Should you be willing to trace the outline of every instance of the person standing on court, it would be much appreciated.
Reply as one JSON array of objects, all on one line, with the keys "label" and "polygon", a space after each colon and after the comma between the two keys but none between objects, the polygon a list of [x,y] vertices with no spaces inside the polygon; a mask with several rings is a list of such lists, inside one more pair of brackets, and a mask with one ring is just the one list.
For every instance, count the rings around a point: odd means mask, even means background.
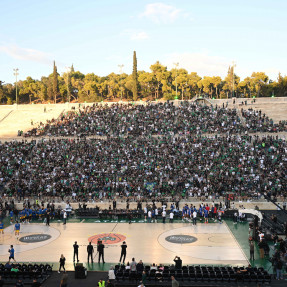
[{"label": "person standing on court", "polygon": [[3,234],[4,234],[4,224],[1,220],[0,222],[0,233]]},{"label": "person standing on court", "polygon": [[64,209],[63,217],[64,223],[63,223],[65,226],[67,219],[67,213]]},{"label": "person standing on court", "polygon": [[127,244],[126,243],[125,240],[121,246],[121,254],[119,262],[121,263],[122,257],[123,259],[123,263],[125,263],[126,255]]},{"label": "person standing on court", "polygon": [[20,228],[20,224],[17,220],[14,228],[15,232],[15,235],[18,241],[19,238]]},{"label": "person standing on court", "polygon": [[100,263],[100,260],[102,256],[102,262],[105,263],[104,258],[104,249],[105,247],[103,243],[101,242],[103,241],[98,241],[97,252],[98,250],[99,255],[98,259],[98,263]]},{"label": "person standing on court", "polygon": [[166,219],[166,212],[167,211],[163,210],[161,216],[162,214],[162,223],[165,223]]},{"label": "person standing on court", "polygon": [[15,263],[16,261],[14,257],[15,249],[14,251],[13,245],[11,245],[9,251],[8,249],[9,255],[9,262],[10,264],[10,260],[13,259]]},{"label": "person standing on court", "polygon": [[60,273],[62,267],[64,270],[65,273],[65,260],[66,260],[63,254],[62,253],[59,261],[60,264],[58,273]]},{"label": "person standing on court", "polygon": [[196,225],[197,221],[197,213],[195,209],[194,210],[192,214],[193,225]]},{"label": "person standing on court", "polygon": [[173,223],[174,214],[173,211],[171,211],[169,217],[170,218],[169,221],[171,223]]},{"label": "person standing on court", "polygon": [[50,212],[48,209],[46,216],[46,226],[50,226]]},{"label": "person standing on court", "polygon": [[78,258],[78,254],[79,246],[77,243],[77,241],[75,241],[75,244],[73,246],[74,249],[73,262],[75,262],[75,257],[77,257],[77,262],[79,262]]},{"label": "person standing on court", "polygon": [[91,242],[89,242],[89,245],[87,247],[88,259],[88,263],[89,263],[89,259],[91,256],[91,261],[93,264],[93,254],[94,250],[93,246]]}]

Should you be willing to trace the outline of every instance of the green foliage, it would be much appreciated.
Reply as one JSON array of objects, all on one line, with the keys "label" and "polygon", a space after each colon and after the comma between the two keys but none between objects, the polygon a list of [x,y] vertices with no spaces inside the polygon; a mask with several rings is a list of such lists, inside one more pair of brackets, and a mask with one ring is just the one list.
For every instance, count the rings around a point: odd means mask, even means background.
[{"label": "green foliage", "polygon": [[[211,77],[206,76],[202,78],[195,72],[188,73],[185,69],[173,69],[169,70],[158,61],[150,66],[150,71],[137,71],[137,61],[136,54],[134,51],[134,65],[132,74],[118,74],[112,73],[101,78],[93,73],[84,74],[79,71],[75,71],[72,65],[70,72],[59,75],[54,62],[53,71],[49,76],[44,76],[39,80],[28,77],[23,81],[18,81],[18,87],[19,103],[58,102],[64,102],[69,100],[83,102],[112,101],[119,101],[122,93],[124,100],[132,101],[137,99],[154,100],[162,99],[169,100],[174,99],[176,94],[176,84],[177,82],[178,99],[190,99],[195,96],[206,94],[210,97],[219,98],[226,98],[232,96],[233,88],[233,67],[230,67],[224,80],[217,76]],[[234,73],[234,90],[235,96],[242,97],[271,97],[274,92],[275,97],[287,96],[287,77],[279,74],[277,81],[272,82],[264,72],[255,72],[241,81],[239,77]],[[16,101],[15,90],[15,85],[11,84],[5,84],[0,81],[0,104],[12,104]]]},{"label": "green foliage", "polygon": [[223,89],[229,97],[232,96],[233,96],[233,90],[234,92],[234,96],[236,96],[236,92],[238,88],[238,85],[240,81],[240,79],[234,72],[234,67],[232,66],[233,67],[229,67],[227,76],[226,77],[223,84]]},{"label": "green foliage", "polygon": [[53,75],[53,92],[54,100],[55,104],[57,102],[57,98],[59,93],[58,81],[58,77],[57,68],[55,64],[55,60],[54,62]]},{"label": "green foliage", "polygon": [[138,98],[138,79],[137,68],[137,64],[136,51],[134,51],[133,58],[133,64],[132,81],[133,81],[132,86],[133,99],[135,102]]}]

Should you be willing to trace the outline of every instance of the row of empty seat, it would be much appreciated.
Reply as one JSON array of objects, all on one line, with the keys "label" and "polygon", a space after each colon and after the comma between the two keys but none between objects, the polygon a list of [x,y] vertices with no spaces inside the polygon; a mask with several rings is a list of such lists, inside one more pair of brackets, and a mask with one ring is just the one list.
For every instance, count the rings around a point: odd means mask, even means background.
[{"label": "row of empty seat", "polygon": [[[22,280],[24,284],[28,284],[32,283],[32,280],[35,279],[41,283],[51,276],[52,272],[52,265],[46,264],[11,264],[10,266],[2,264],[0,264],[0,275],[6,284],[11,283],[13,283],[20,279]],[[16,269],[17,271],[12,271]]]},{"label": "row of empty seat", "polygon": [[[150,266],[145,266],[144,271],[146,272],[147,280],[150,281],[159,282],[170,281],[172,275],[179,281],[209,282],[213,281],[220,282],[262,282],[271,282],[271,275],[267,271],[262,268],[227,267],[201,266],[184,266],[180,269],[175,269],[168,266],[164,266],[163,270],[158,270],[150,269]],[[125,268],[120,267],[116,267],[115,273],[116,275],[116,279],[118,282],[123,281],[140,281],[142,278],[142,272],[126,270]]]}]

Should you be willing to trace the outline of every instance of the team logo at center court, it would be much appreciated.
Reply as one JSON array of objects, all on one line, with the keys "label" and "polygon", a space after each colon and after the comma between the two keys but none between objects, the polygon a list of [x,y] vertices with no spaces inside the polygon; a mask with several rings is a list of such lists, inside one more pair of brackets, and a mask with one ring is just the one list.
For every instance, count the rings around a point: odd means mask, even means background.
[{"label": "team logo at center court", "polygon": [[115,244],[123,241],[127,238],[125,236],[120,234],[114,233],[101,233],[103,234],[98,234],[90,237],[89,236],[88,241],[94,243],[92,244],[97,244],[97,243],[99,240],[102,241],[103,244]]},{"label": "team logo at center court", "polygon": [[192,243],[198,240],[197,239],[197,238],[192,236],[186,235],[170,235],[165,238],[165,240],[171,243],[180,244],[185,244]]}]

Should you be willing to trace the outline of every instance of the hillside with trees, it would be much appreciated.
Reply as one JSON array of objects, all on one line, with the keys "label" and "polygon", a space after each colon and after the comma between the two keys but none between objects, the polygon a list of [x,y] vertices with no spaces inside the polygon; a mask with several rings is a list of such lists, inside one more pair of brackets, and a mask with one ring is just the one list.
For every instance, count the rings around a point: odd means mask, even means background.
[{"label": "hillside with trees", "polygon": [[[48,76],[44,76],[39,80],[28,77],[23,81],[17,82],[19,104],[40,103],[61,103],[69,101],[74,102],[84,102],[117,101],[121,99],[125,101],[142,100],[169,100],[177,98],[186,100],[194,97],[203,95],[213,98],[229,98],[233,96],[238,97],[269,97],[274,96],[278,97],[287,96],[287,76],[278,75],[277,81],[271,81],[264,72],[254,72],[248,77],[241,79],[234,71],[233,67],[229,67],[226,77],[223,79],[218,76],[209,77],[205,76],[202,78],[195,72],[188,73],[188,71],[182,68],[169,70],[158,61],[150,66],[150,71],[137,71],[137,62],[136,53],[134,53],[133,62],[133,70],[131,74],[124,73],[120,74],[112,73],[103,77],[98,76],[93,73],[84,74],[79,71],[75,71],[73,64],[69,72],[66,72],[61,75],[57,72],[57,67],[55,61],[53,67],[53,72]],[[15,83],[4,83],[0,81],[0,104],[12,104],[16,102],[16,91]]]}]

